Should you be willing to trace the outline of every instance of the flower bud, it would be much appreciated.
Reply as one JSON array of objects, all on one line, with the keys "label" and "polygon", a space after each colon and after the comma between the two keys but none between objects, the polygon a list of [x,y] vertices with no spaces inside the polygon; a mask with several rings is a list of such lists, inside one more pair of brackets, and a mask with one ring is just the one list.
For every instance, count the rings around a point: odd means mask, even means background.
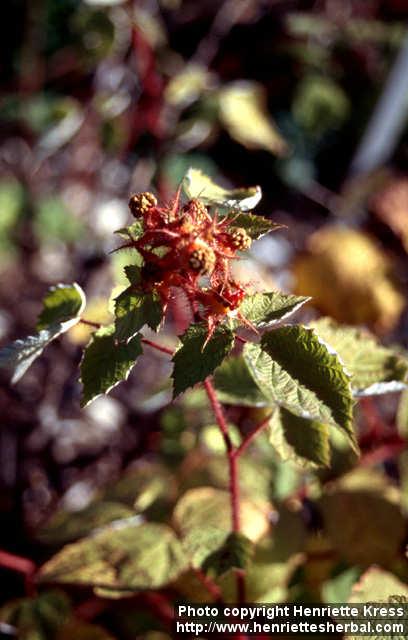
[{"label": "flower bud", "polygon": [[157,206],[157,199],[152,193],[148,192],[143,192],[132,195],[129,201],[129,207],[131,212],[134,217],[138,217],[143,216],[153,207]]},{"label": "flower bud", "polygon": [[234,228],[230,233],[231,243],[235,249],[242,251],[249,249],[253,241],[244,228]]}]

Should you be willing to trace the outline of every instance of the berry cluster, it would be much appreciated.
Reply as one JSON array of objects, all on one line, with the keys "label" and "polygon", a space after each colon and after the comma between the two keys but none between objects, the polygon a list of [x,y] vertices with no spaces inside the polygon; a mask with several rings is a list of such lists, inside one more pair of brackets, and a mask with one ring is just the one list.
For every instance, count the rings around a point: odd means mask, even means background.
[{"label": "berry cluster", "polygon": [[245,229],[234,226],[234,216],[219,218],[216,213],[213,217],[206,206],[199,199],[192,199],[182,206],[179,191],[170,206],[159,206],[156,197],[148,192],[134,194],[129,200],[129,207],[133,216],[143,221],[143,234],[137,239],[126,245],[136,248],[143,258],[144,262],[142,269],[142,286],[144,291],[154,291],[158,293],[165,309],[172,296],[172,289],[179,288],[183,290],[190,303],[196,319],[206,321],[208,325],[208,337],[210,337],[218,323],[228,316],[238,316],[245,323],[238,310],[244,297],[244,288],[232,278],[230,272],[230,261],[237,258],[237,251],[247,250],[251,245],[251,239]]}]

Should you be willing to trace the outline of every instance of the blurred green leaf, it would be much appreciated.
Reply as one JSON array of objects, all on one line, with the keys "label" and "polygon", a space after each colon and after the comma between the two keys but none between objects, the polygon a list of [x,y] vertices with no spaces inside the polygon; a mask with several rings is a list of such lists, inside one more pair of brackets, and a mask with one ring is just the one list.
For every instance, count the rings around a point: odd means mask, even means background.
[{"label": "blurred green leaf", "polygon": [[170,528],[164,525],[151,523],[134,524],[130,518],[128,522],[122,521],[120,526],[108,525],[93,535],[65,547],[43,566],[38,574],[40,582],[79,584],[116,590],[134,591],[160,588],[167,585],[186,569],[187,562],[180,543]]},{"label": "blurred green leaf", "polygon": [[290,461],[304,468],[329,467],[330,460],[329,427],[322,423],[295,415],[281,406],[275,410],[269,424],[269,440],[280,456],[285,461]]},{"label": "blurred green leaf", "polygon": [[0,609],[0,621],[8,624],[17,629],[19,640],[48,640],[55,637],[55,635],[69,617],[71,608],[69,601],[65,594],[59,591],[46,591],[32,599],[26,598],[10,601]]},{"label": "blurred green leaf", "polygon": [[41,199],[37,204],[36,211],[36,216],[34,222],[34,228],[37,235],[40,240],[46,242],[52,240],[58,240],[62,242],[73,242],[79,239],[84,233],[84,224],[82,221],[71,214],[60,199],[56,197],[49,197]]}]

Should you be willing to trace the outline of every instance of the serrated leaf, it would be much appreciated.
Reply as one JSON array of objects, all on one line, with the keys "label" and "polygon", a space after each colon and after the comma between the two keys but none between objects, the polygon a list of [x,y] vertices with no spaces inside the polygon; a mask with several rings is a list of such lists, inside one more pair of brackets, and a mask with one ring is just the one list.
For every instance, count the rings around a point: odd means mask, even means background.
[{"label": "serrated leaf", "polygon": [[329,426],[322,423],[295,415],[281,406],[275,410],[269,424],[269,440],[281,458],[285,461],[291,461],[302,468],[313,468],[329,466],[330,460]]},{"label": "serrated leaf", "polygon": [[230,190],[223,188],[215,183],[199,169],[190,168],[185,177],[183,183],[184,190],[189,198],[198,198],[205,203],[222,206],[228,208],[238,209],[242,211],[248,211],[254,208],[259,202],[262,196],[261,188],[259,186]]},{"label": "serrated leaf", "polygon": [[396,391],[404,389],[407,385],[408,363],[407,359],[391,348],[383,347],[370,332],[349,326],[340,325],[330,318],[323,318],[310,324],[314,328],[317,334],[338,353],[351,376],[351,384],[356,395],[373,395]]},{"label": "serrated leaf", "polygon": [[142,352],[140,336],[136,335],[127,344],[123,343],[118,344],[114,335],[115,329],[112,325],[103,328],[94,333],[92,339],[85,349],[80,367],[83,390],[81,406],[86,405],[100,395],[108,392],[122,380],[126,380],[137,358]]},{"label": "serrated leaf", "polygon": [[137,265],[131,264],[133,265],[127,265],[124,267],[124,271],[127,278],[131,285],[139,285],[141,282],[141,267]]},{"label": "serrated leaf", "polygon": [[76,282],[71,285],[59,284],[50,288],[43,300],[43,309],[39,316],[37,324],[37,330],[48,329],[50,325],[59,324],[79,317],[85,308],[86,300],[84,292]]},{"label": "serrated leaf", "polygon": [[79,584],[110,589],[133,591],[160,588],[165,586],[177,577],[186,567],[187,563],[180,543],[171,529],[165,525],[150,523],[136,524],[130,519],[115,526],[107,526],[91,536],[66,546],[42,567],[38,576],[40,582]]},{"label": "serrated leaf", "polygon": [[268,233],[276,230],[282,228],[283,225],[276,223],[271,220],[259,215],[247,213],[234,213],[234,216],[227,216],[231,218],[230,227],[243,228],[253,240],[256,240]]},{"label": "serrated leaf", "polygon": [[406,598],[408,597],[408,585],[404,583],[391,573],[378,567],[372,567],[365,571],[353,587],[349,601],[351,603],[362,604],[370,602],[389,602],[391,597],[395,595],[399,595]]},{"label": "serrated leaf", "polygon": [[113,521],[131,517],[135,512],[121,503],[106,501],[93,503],[79,511],[71,512],[63,510],[56,512],[46,524],[38,532],[37,537],[40,541],[47,544],[58,545],[64,544],[85,536],[94,530],[103,526]]},{"label": "serrated leaf", "polygon": [[146,293],[135,291],[132,286],[121,293],[115,300],[115,337],[121,341],[126,341],[132,338],[146,323],[152,330],[157,330],[163,318],[163,308],[158,295],[154,293]]},{"label": "serrated leaf", "polygon": [[205,380],[217,368],[232,349],[234,342],[234,336],[231,330],[227,327],[221,325],[217,327],[208,343],[204,346],[208,334],[208,330],[205,324],[195,324],[190,326],[180,339],[182,344],[173,356],[174,368],[172,376],[174,381],[174,397],[196,384]]},{"label": "serrated leaf", "polygon": [[220,367],[217,368],[214,374],[214,382],[219,400],[223,403],[228,404],[257,407],[269,406],[270,402],[263,394],[255,382],[248,369],[246,362],[242,356],[234,356],[225,360]]},{"label": "serrated leaf", "polygon": [[38,325],[39,333],[22,339],[18,339],[0,350],[0,368],[12,370],[11,384],[18,382],[35,360],[41,355],[44,348],[53,340],[76,325],[85,306],[85,295],[79,286],[75,283],[71,285],[58,285],[50,289],[44,300],[44,308],[39,318]]},{"label": "serrated leaf", "polygon": [[251,374],[263,393],[271,402],[283,407],[297,416],[340,427],[348,437],[352,445],[356,447],[352,421],[352,413],[353,403],[349,378],[336,354],[330,352],[326,346],[320,342],[313,330],[300,326],[287,326],[265,333],[259,345],[247,343],[244,348],[243,354]]},{"label": "serrated leaf", "polygon": [[270,292],[266,293],[257,293],[245,297],[239,309],[240,313],[255,326],[262,329],[270,326],[277,322],[286,318],[297,311],[301,306],[307,302],[310,298],[283,294],[279,292]]},{"label": "serrated leaf", "polygon": [[143,235],[144,231],[143,220],[136,220],[133,224],[127,227],[124,227],[115,231],[116,234],[128,239],[133,240],[137,240]]},{"label": "serrated leaf", "polygon": [[60,335],[69,329],[77,323],[77,318],[64,323],[51,326],[47,329],[41,330],[38,334],[21,339],[18,339],[0,350],[0,368],[9,369],[12,373],[11,383],[14,384],[20,380],[34,361],[40,356],[47,345]]}]

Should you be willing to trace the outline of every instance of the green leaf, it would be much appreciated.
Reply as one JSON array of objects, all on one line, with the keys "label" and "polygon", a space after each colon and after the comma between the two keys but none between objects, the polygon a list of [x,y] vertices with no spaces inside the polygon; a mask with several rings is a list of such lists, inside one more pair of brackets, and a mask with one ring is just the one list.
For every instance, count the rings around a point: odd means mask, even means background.
[{"label": "green leaf", "polygon": [[0,609],[0,621],[16,628],[19,640],[48,640],[55,637],[55,635],[61,628],[67,620],[70,614],[70,604],[65,594],[59,591],[54,590],[52,591],[46,591],[33,598],[23,598],[10,601]]},{"label": "green leaf", "polygon": [[86,301],[84,292],[76,282],[71,285],[59,284],[50,288],[43,300],[43,309],[38,318],[37,327],[38,330],[47,329],[51,324],[62,323],[75,318],[79,318],[85,307]]},{"label": "green leaf", "polygon": [[208,330],[205,324],[195,324],[190,326],[180,339],[182,343],[173,357],[174,368],[172,376],[174,381],[174,397],[196,384],[205,380],[217,368],[232,349],[234,342],[234,336],[232,332],[228,327],[220,325],[216,328],[211,338],[204,347],[205,341],[207,340]]},{"label": "green leaf", "polygon": [[130,339],[146,324],[153,330],[157,330],[163,318],[163,308],[159,296],[155,293],[150,293],[136,292],[132,286],[121,293],[115,300],[115,337],[121,341],[126,341]]},{"label": "green leaf", "polygon": [[227,216],[231,218],[230,227],[236,227],[245,229],[250,237],[254,240],[256,240],[268,233],[276,230],[282,228],[282,225],[274,222],[260,215],[245,213],[237,213],[232,216]]},{"label": "green leaf", "polygon": [[254,551],[253,543],[245,536],[240,533],[232,532],[227,537],[222,546],[213,553],[208,556],[203,566],[204,570],[207,572],[215,573],[216,576],[221,576],[231,569],[237,569],[246,570]]},{"label": "green leaf", "polygon": [[18,382],[26,372],[33,362],[39,357],[46,346],[65,331],[74,325],[77,321],[70,321],[63,324],[54,325],[49,329],[45,329],[32,336],[28,336],[23,339],[18,339],[0,350],[0,368],[9,369],[12,373],[11,383],[14,384]]},{"label": "green leaf", "polygon": [[56,512],[46,524],[38,532],[37,537],[41,542],[54,545],[55,544],[59,545],[71,542],[88,534],[94,530],[103,526],[115,520],[119,520],[130,517],[135,514],[133,510],[120,503],[104,501],[93,503],[79,511],[71,512],[63,510]]},{"label": "green leaf", "polygon": [[136,220],[132,225],[117,230],[115,233],[121,236],[131,240],[137,240],[143,235],[144,231],[144,226],[142,220]]},{"label": "green leaf", "polygon": [[255,382],[248,369],[246,362],[242,356],[234,356],[227,359],[215,370],[214,377],[214,382],[219,400],[223,403],[236,405],[261,407],[270,405],[270,401],[265,397]]},{"label": "green leaf", "polygon": [[341,325],[327,317],[314,322],[310,326],[314,328],[319,337],[337,352],[351,376],[351,383],[356,395],[373,395],[402,390],[407,386],[408,360],[395,350],[382,346],[372,334],[354,327]]},{"label": "green leaf", "polygon": [[313,330],[300,326],[285,326],[264,334],[259,345],[247,343],[244,348],[243,354],[251,374],[263,393],[271,402],[283,407],[295,415],[322,423],[337,426],[347,434],[353,447],[357,448],[352,421],[352,413],[353,403],[349,378],[336,354],[330,352],[326,346],[320,342]]},{"label": "green leaf", "polygon": [[275,410],[269,425],[269,440],[284,461],[288,460],[304,468],[315,468],[330,465],[330,458],[329,427],[324,424],[295,415],[281,406]]},{"label": "green leaf", "polygon": [[243,302],[240,307],[239,311],[249,321],[258,328],[266,328],[286,318],[297,311],[301,306],[307,302],[310,298],[291,295],[286,295],[279,292],[269,292],[267,293],[257,293],[245,297]]},{"label": "green leaf", "polygon": [[131,518],[115,525],[107,526],[91,536],[66,546],[42,567],[39,573],[39,580],[42,582],[78,584],[109,589],[133,591],[147,589],[157,589],[167,585],[185,570],[187,563],[180,543],[171,529],[165,525],[149,523],[137,524]]},{"label": "green leaf", "polygon": [[124,267],[124,271],[127,278],[131,285],[139,285],[141,282],[142,277],[141,274],[141,267],[138,265],[130,264],[132,265],[127,265]]},{"label": "green leaf", "polygon": [[371,602],[389,602],[394,595],[398,595],[404,598],[408,598],[408,585],[404,583],[391,573],[384,570],[378,567],[371,567],[365,572],[355,584],[352,590],[351,596],[349,600],[350,603],[363,604]]},{"label": "green leaf", "polygon": [[190,168],[185,177],[183,183],[183,187],[186,193],[189,198],[198,198],[202,201],[209,204],[219,205],[225,207],[238,209],[242,211],[248,211],[254,208],[259,202],[262,196],[261,188],[259,186],[246,188],[242,189],[228,190],[216,184],[199,169]]},{"label": "green leaf", "polygon": [[[401,507],[400,492],[381,472],[366,468],[360,468],[350,472],[328,487],[325,494],[320,500],[318,505],[323,516],[324,531],[339,554],[351,565],[367,566],[374,564],[389,566],[397,560],[402,549],[406,533],[406,523]],[[369,527],[369,522],[376,525]]]},{"label": "green leaf", "polygon": [[[222,549],[232,531],[230,497],[228,491],[219,490],[212,487],[199,487],[187,491],[179,500],[174,510],[173,517],[176,526],[182,538],[184,548],[193,566],[200,567],[214,554]],[[241,523],[241,532],[248,539],[255,542],[265,534],[268,529],[268,514],[252,501],[243,498],[240,505]]]},{"label": "green leaf", "polygon": [[35,360],[41,355],[44,348],[52,341],[78,323],[82,312],[85,306],[85,295],[80,287],[75,283],[71,285],[58,285],[50,289],[44,300],[44,308],[39,318],[38,325],[39,333],[22,339],[18,339],[0,350],[0,368],[12,370],[11,384],[18,382]]},{"label": "green leaf", "polygon": [[103,328],[94,333],[92,339],[85,349],[80,367],[81,373],[81,381],[83,385],[83,392],[81,406],[85,406],[101,394],[107,393],[121,381],[126,380],[137,358],[142,352],[140,335],[136,335],[127,344],[117,342],[114,335],[114,325]]}]

